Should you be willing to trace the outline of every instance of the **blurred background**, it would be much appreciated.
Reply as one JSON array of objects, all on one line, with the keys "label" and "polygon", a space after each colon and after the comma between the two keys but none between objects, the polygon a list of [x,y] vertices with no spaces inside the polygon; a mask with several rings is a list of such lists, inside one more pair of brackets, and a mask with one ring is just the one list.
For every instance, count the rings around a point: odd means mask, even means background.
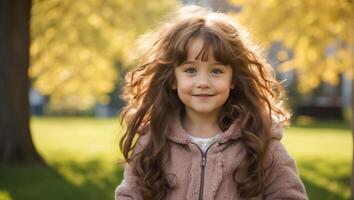
[{"label": "blurred background", "polygon": [[283,142],[292,156],[296,159],[299,173],[305,185],[310,199],[333,200],[349,199],[351,195],[350,179],[352,172],[353,153],[351,126],[352,119],[353,39],[353,1],[347,0],[285,0],[158,0],[154,1],[132,0],[84,0],[80,1],[62,0],[1,0],[0,5],[0,175],[0,200],[54,199],[114,199],[114,188],[122,181],[123,165],[116,163],[122,158],[117,144],[123,128],[119,123],[119,111],[125,103],[119,99],[122,79],[127,71],[135,66],[134,41],[142,34],[152,29],[169,13],[186,4],[197,4],[232,15],[239,23],[247,27],[253,39],[263,48],[268,60],[276,70],[277,79],[284,82],[288,95],[288,103],[293,113],[292,126],[286,129]]}]

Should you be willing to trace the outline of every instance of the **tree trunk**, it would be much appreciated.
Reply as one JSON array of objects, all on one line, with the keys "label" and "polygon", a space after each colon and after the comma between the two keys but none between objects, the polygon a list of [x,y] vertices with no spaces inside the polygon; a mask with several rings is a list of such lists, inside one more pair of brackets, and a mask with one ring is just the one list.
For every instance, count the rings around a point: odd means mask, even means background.
[{"label": "tree trunk", "polygon": [[31,0],[1,0],[0,5],[0,163],[21,162],[36,162],[45,163],[36,150],[33,144],[30,132],[29,123],[30,114],[29,113],[29,100],[28,96],[29,86],[28,70],[29,66],[30,21]]},{"label": "tree trunk", "polygon": [[[352,96],[351,94],[352,102],[352,108],[351,119],[352,137],[352,165],[351,182],[351,199],[354,200],[354,96],[353,98],[354,92],[354,81],[352,78]],[[352,44],[353,46],[353,55],[352,60],[354,57],[354,43]],[[354,29],[353,31],[353,38],[354,36]],[[354,1],[354,0],[353,1],[353,5],[354,3]],[[354,9],[354,4],[353,6]]]},{"label": "tree trunk", "polygon": [[[352,95],[351,93],[352,103],[351,123],[352,133],[352,166],[351,183],[351,197],[350,199],[354,200],[354,78],[352,78]],[[353,14],[352,23],[351,33],[354,40],[354,16]],[[354,59],[354,42],[353,40],[352,47],[352,59]],[[352,7],[354,10],[354,0],[352,0]],[[352,67],[354,67],[353,65]]]},{"label": "tree trunk", "polygon": [[[353,96],[354,92],[354,77],[352,80],[352,119],[351,123],[352,131],[352,149],[353,147],[352,152],[352,170],[351,185],[350,183],[351,187],[351,198],[349,199],[354,200],[354,122],[353,118],[354,114],[354,100]],[[354,43],[353,45],[353,51],[354,49]],[[354,35],[354,30],[353,33]]]}]

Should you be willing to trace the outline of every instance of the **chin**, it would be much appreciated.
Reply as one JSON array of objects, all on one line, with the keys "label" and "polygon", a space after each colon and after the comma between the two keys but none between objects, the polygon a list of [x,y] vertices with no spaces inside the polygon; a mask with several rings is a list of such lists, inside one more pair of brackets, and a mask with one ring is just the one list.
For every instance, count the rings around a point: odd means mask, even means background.
[{"label": "chin", "polygon": [[215,110],[207,109],[196,109],[193,111],[199,114],[211,114],[215,112]]}]

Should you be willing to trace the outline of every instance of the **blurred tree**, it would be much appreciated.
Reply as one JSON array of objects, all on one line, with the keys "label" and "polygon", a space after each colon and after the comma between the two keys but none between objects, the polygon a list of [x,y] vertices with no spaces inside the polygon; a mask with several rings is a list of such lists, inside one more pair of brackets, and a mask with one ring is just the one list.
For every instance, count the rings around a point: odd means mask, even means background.
[{"label": "blurred tree", "polygon": [[29,125],[29,112],[28,91],[29,85],[28,74],[29,60],[29,51],[30,35],[29,31],[31,0],[4,0],[0,2],[0,92],[0,163],[7,162],[30,162],[32,161],[43,162],[42,158],[38,154],[32,142]]},{"label": "blurred tree", "polygon": [[130,55],[132,44],[139,34],[144,32],[157,22],[169,11],[177,5],[176,1],[165,0],[157,1],[132,0],[128,1],[122,0],[87,0],[83,1],[61,0],[34,0],[32,12],[31,30],[32,40],[30,51],[31,57],[30,77],[34,80],[34,87],[44,94],[49,95],[52,109],[64,109],[83,110],[89,108],[97,102],[108,103],[110,99],[108,94],[114,89],[119,73],[114,63],[120,62],[125,64]]},{"label": "blurred tree", "polygon": [[[284,50],[278,53],[278,57],[281,62],[280,69],[285,71],[295,69],[298,79],[298,88],[300,92],[307,92],[317,87],[323,81],[333,84],[339,83],[339,74],[344,74],[348,78],[352,78],[353,72],[353,62],[352,55],[353,35],[351,27],[353,27],[353,6],[351,0],[334,0],[330,1],[314,0],[294,0],[290,1],[274,0],[265,1],[257,0],[231,0],[232,3],[242,5],[242,11],[237,16],[241,22],[249,27],[254,35],[265,47],[269,47],[274,42],[282,42],[285,47]],[[287,49],[291,49],[293,53],[292,57],[287,53]]]}]

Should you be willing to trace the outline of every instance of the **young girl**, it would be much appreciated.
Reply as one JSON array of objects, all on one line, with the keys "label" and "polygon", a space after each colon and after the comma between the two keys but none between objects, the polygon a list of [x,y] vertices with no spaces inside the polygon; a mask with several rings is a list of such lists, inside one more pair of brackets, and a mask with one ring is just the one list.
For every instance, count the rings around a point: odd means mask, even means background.
[{"label": "young girl", "polygon": [[146,50],[141,59],[141,65],[127,75],[123,96],[128,105],[124,109],[122,118],[128,127],[119,144],[126,162],[123,181],[116,190],[115,198],[119,200],[160,200],[164,199],[181,200],[179,199],[196,200],[285,199],[301,200],[307,198],[304,186],[299,178],[294,160],[289,155],[280,141],[282,137],[282,128],[289,120],[289,115],[281,105],[282,101],[279,94],[284,90],[274,77],[272,69],[248,42],[241,28],[229,17],[220,13],[214,13],[196,6],[189,6],[181,9],[171,20],[166,22],[145,39]]}]

